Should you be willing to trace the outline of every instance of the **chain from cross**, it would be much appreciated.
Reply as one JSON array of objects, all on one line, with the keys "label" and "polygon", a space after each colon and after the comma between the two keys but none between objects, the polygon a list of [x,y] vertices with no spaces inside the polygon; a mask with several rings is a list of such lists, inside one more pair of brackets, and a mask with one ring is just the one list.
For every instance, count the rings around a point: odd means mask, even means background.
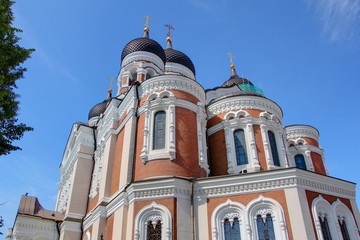
[{"label": "chain from cross", "polygon": [[168,28],[167,36],[170,37],[171,37],[171,30],[175,30],[175,28],[170,24],[165,24],[164,26]]},{"label": "chain from cross", "polygon": [[150,16],[145,16],[146,21],[145,26],[147,29],[149,26],[149,21],[151,21],[151,20]]}]

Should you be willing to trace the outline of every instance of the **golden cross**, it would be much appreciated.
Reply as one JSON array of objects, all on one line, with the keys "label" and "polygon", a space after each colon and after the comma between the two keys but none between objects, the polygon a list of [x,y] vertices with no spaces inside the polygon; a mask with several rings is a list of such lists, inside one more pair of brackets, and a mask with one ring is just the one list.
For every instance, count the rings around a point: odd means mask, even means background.
[{"label": "golden cross", "polygon": [[149,26],[149,21],[151,20],[150,16],[145,16],[146,21],[145,26],[145,28],[148,28]]},{"label": "golden cross", "polygon": [[233,62],[234,55],[231,53],[226,54],[229,56],[231,65],[234,65]]},{"label": "golden cross", "polygon": [[168,28],[168,31],[167,36],[171,37],[171,30],[175,30],[175,28],[170,24],[165,24],[164,26]]}]

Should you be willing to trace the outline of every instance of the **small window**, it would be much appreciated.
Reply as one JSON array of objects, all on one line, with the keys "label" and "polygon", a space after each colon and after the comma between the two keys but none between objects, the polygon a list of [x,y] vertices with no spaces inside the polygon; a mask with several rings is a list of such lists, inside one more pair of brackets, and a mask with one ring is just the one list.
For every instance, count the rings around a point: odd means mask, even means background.
[{"label": "small window", "polygon": [[235,217],[231,225],[231,221],[230,223],[229,219],[225,219],[224,224],[224,226],[225,240],[239,240],[241,239],[240,234],[240,228],[239,219]]},{"label": "small window", "polygon": [[164,149],[165,147],[165,135],[166,119],[166,115],[165,111],[158,111],[160,112],[156,112],[154,116],[154,122],[153,145],[153,150],[160,149]]},{"label": "small window", "polygon": [[332,240],[332,239],[329,226],[327,218],[327,216],[320,217],[319,215],[320,226],[321,224],[321,229],[323,237],[324,240]]},{"label": "small window", "polygon": [[307,169],[306,166],[305,160],[303,155],[302,154],[298,154],[294,156],[296,167],[302,169],[306,170]]},{"label": "small window", "polygon": [[340,228],[342,236],[344,240],[350,240],[349,232],[348,232],[345,220],[342,218],[343,219],[339,218],[338,221]]},{"label": "small window", "polygon": [[276,166],[280,166],[279,154],[278,153],[276,141],[274,133],[272,131],[268,131],[268,135],[271,149],[272,156],[274,165]]},{"label": "small window", "polygon": [[272,218],[271,215],[272,214],[267,214],[264,220],[261,215],[257,215],[257,219],[256,220],[257,224],[258,238],[260,240],[275,240],[275,236]]},{"label": "small window", "polygon": [[246,144],[244,131],[243,129],[239,129],[235,131],[234,132],[234,141],[235,145],[236,161],[238,166],[241,165],[248,164],[248,160],[246,148]]},{"label": "small window", "polygon": [[161,221],[159,220],[154,222],[152,221],[148,221],[147,224],[147,240],[161,240]]}]

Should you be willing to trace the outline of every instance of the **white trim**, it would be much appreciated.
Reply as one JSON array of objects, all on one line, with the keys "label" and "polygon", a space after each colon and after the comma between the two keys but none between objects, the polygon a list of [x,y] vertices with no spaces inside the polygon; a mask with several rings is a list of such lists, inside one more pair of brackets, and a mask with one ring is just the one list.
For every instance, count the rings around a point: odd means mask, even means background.
[{"label": "white trim", "polygon": [[165,206],[155,203],[157,202],[152,202],[152,204],[146,206],[139,211],[135,218],[134,239],[137,240],[145,240],[147,232],[147,222],[152,219],[160,220],[162,229],[161,230],[161,239],[169,240],[172,239],[172,221],[170,212]]},{"label": "white trim", "polygon": [[337,240],[337,239],[342,240],[343,238],[341,232],[340,226],[338,222],[338,219],[344,220],[346,223],[347,230],[351,239],[360,239],[359,235],[359,231],[353,215],[346,205],[338,199],[333,203],[331,204],[325,199],[320,195],[312,201],[312,213],[316,231],[319,240],[323,240],[323,237],[320,223],[318,217],[327,216],[328,223],[332,239]]},{"label": "white trim", "polygon": [[188,68],[183,65],[176,63],[170,62],[166,62],[165,67],[165,74],[171,74],[175,73],[183,75],[194,80],[195,80],[195,76],[193,72]]},{"label": "white trim", "polygon": [[[262,124],[260,126],[265,154],[267,166],[269,170],[284,167],[289,167],[286,151],[283,139],[283,135],[284,131],[281,125],[269,120],[265,120],[264,121],[268,123]],[[274,133],[275,139],[278,154],[279,158],[280,166],[275,166],[273,160],[273,156],[271,151],[271,147],[269,139],[269,135],[268,132],[270,131]]]},{"label": "white trim", "polygon": [[294,125],[292,126],[287,126],[285,127],[287,139],[298,138],[302,137],[306,137],[314,139],[317,141],[319,140],[319,133],[314,127],[305,125]]},{"label": "white trim", "polygon": [[205,92],[201,85],[195,81],[191,79],[187,78],[183,76],[173,75],[160,75],[162,76],[157,76],[143,82],[139,87],[139,97],[142,98],[147,95],[150,94],[161,91],[172,90],[177,90],[185,92],[190,94],[194,96],[201,102],[205,102]]},{"label": "white trim", "polygon": [[[343,203],[338,199],[332,204],[332,207],[335,215],[337,219],[344,220],[346,224],[346,227],[350,237],[350,239],[359,240],[360,238],[359,234],[359,230],[355,222],[353,215],[346,205]],[[340,237],[342,237],[341,230],[339,224],[337,224],[337,229]]]},{"label": "white trim", "polygon": [[232,175],[224,177],[215,177],[203,179],[198,179],[195,185],[195,189],[196,195],[203,195],[209,198],[243,194],[261,192],[279,189],[283,189],[301,187],[307,190],[313,191],[345,198],[354,199],[356,185],[352,183],[306,171],[294,168],[288,169],[281,169],[274,171],[268,171],[266,175],[261,172],[239,175]]},{"label": "white trim", "polygon": [[[175,104],[175,98],[172,92],[164,91],[159,93],[154,93],[148,96],[147,100],[139,110],[139,114],[145,111],[144,132],[143,145],[140,156],[145,165],[147,161],[159,159],[167,159],[174,160],[176,157],[176,135],[175,137],[176,129]],[[166,115],[165,140],[165,147],[162,149],[153,149],[154,119],[155,114],[160,111],[164,111]]]},{"label": "white trim", "polygon": [[199,166],[205,170],[208,176],[210,172],[210,171],[208,163],[207,153],[206,136],[206,122],[205,107],[203,103],[198,102],[197,107],[197,112],[196,110],[197,116],[197,128],[198,148],[198,154]]},{"label": "white trim", "polygon": [[321,224],[319,220],[319,217],[326,217],[328,224],[331,236],[333,240],[338,240],[339,238],[338,233],[336,230],[336,223],[334,220],[336,219],[330,203],[326,200],[320,195],[315,199],[313,200],[312,205],[312,212],[313,218],[315,225],[315,229],[319,240],[324,240],[321,227]]},{"label": "white trim", "polygon": [[155,67],[162,73],[164,70],[165,65],[161,58],[159,57],[155,54],[149,52],[143,51],[139,51],[128,54],[125,58],[124,58],[121,64],[121,71],[119,75],[119,76],[123,76],[121,74],[123,71],[127,71],[135,66],[139,68],[144,68],[148,65],[152,65],[150,66]]},{"label": "white trim", "polygon": [[245,206],[237,202],[234,202],[228,199],[226,202],[219,205],[214,209],[211,218],[212,239],[214,240],[218,240],[225,239],[224,226],[224,221],[227,217],[231,223],[234,218],[238,218],[240,227],[240,233],[241,239],[247,239],[246,237],[246,233],[247,221],[245,221],[246,211],[246,210]]},{"label": "white trim", "polygon": [[282,112],[280,107],[274,102],[266,98],[254,96],[232,96],[215,102],[209,105],[207,109],[208,119],[210,119],[215,116],[222,113],[231,111],[249,109],[255,109],[265,111],[274,114],[279,121],[282,122]]},{"label": "white trim", "polygon": [[[246,172],[253,172],[261,170],[259,164],[257,157],[257,153],[253,151],[253,145],[254,141],[253,128],[252,124],[246,124],[242,119],[236,118],[231,120],[225,120],[222,122],[224,127],[225,138],[227,158],[228,170],[227,170],[229,174],[237,174],[246,170]],[[238,166],[236,162],[236,154],[234,136],[234,131],[238,130],[241,129],[244,131],[246,145],[245,146],[248,160],[248,164]]]},{"label": "white trim", "polygon": [[280,204],[276,201],[272,199],[264,197],[261,195],[257,198],[248,203],[246,208],[247,210],[250,228],[253,229],[252,234],[251,231],[248,232],[248,239],[258,239],[258,234],[256,220],[257,217],[260,213],[262,216],[262,218],[266,217],[266,214],[270,213],[272,218],[275,236],[275,239],[286,240],[288,239],[288,235],[287,230],[285,216],[282,208]]}]

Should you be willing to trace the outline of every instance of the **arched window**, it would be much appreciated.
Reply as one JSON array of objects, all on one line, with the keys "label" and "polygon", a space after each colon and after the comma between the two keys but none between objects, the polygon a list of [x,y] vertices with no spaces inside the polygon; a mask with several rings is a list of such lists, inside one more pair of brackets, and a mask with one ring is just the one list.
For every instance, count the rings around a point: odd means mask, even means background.
[{"label": "arched window", "polygon": [[323,237],[324,240],[332,240],[331,234],[328,222],[327,215],[323,214],[321,215],[319,215],[319,220],[321,228],[321,230]]},{"label": "arched window", "polygon": [[302,169],[306,170],[307,169],[306,166],[305,160],[303,155],[302,154],[298,154],[294,156],[296,167]]},{"label": "arched window", "polygon": [[139,211],[135,218],[134,240],[168,240],[172,239],[172,224],[171,215],[169,211],[165,206],[157,204],[155,202],[145,207]]},{"label": "arched window", "polygon": [[165,147],[165,135],[166,119],[166,115],[165,111],[159,111],[155,113],[154,118],[154,122],[153,145],[153,150],[166,148]]},{"label": "arched window", "polygon": [[248,164],[248,160],[246,148],[246,144],[244,131],[243,129],[239,129],[235,131],[234,132],[234,140],[236,156],[236,161],[238,166],[241,165]]},{"label": "arched window", "polygon": [[246,211],[245,206],[237,202],[232,202],[231,200],[227,200],[226,202],[221,204],[215,208],[212,214],[211,220],[212,234],[212,240],[237,240],[246,239],[245,218],[245,213]]},{"label": "arched window", "polygon": [[225,240],[239,240],[241,239],[240,234],[240,227],[239,220],[238,218],[234,218],[232,222],[228,219],[225,219],[224,224],[224,226]]},{"label": "arched window", "polygon": [[271,240],[278,240],[280,239],[285,240],[289,239],[287,231],[285,216],[283,210],[281,206],[278,202],[273,199],[264,197],[261,195],[256,199],[252,200],[247,206],[248,212],[248,218],[250,221],[250,228],[254,230],[250,233],[251,237],[248,239]]},{"label": "arched window", "polygon": [[340,228],[342,236],[344,240],[350,240],[349,232],[348,232],[345,219],[340,217],[339,216],[338,221]]},{"label": "arched window", "polygon": [[158,221],[148,221],[147,224],[147,240],[161,240],[161,220],[156,220]]},{"label": "arched window", "polygon": [[267,214],[266,216],[258,215],[256,220],[257,224],[258,238],[260,240],[275,240],[275,236],[272,218],[271,215],[272,214]]},{"label": "arched window", "polygon": [[280,162],[277,146],[275,136],[273,132],[272,131],[268,131],[268,135],[270,144],[271,151],[274,165],[276,166],[280,166]]}]

